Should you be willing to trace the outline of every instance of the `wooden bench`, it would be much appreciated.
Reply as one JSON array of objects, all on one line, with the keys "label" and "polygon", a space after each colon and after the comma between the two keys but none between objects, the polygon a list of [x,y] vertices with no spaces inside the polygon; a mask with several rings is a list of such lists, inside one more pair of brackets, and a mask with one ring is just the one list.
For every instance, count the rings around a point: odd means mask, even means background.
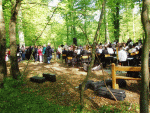
[{"label": "wooden bench", "polygon": [[127,66],[116,66],[114,65],[116,64],[112,63],[112,88],[115,89],[119,89],[119,87],[117,83],[116,84],[116,79],[120,79],[131,80],[141,80],[141,78],[125,77],[126,76],[116,76],[116,71],[137,71],[137,72],[141,71],[141,67],[137,67]]}]

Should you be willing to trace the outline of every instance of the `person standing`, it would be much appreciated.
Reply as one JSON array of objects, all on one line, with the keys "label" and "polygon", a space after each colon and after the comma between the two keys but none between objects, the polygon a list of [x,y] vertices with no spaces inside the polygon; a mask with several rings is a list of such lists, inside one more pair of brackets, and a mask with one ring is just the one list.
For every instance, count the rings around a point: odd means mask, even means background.
[{"label": "person standing", "polygon": [[44,63],[48,62],[47,61],[46,56],[46,45],[44,43],[42,53],[43,57],[42,58]]},{"label": "person standing", "polygon": [[38,57],[38,49],[36,45],[34,47],[33,54],[35,62],[37,61]]},{"label": "person standing", "polygon": [[21,60],[21,53],[22,53],[20,49],[20,47],[21,46],[17,45],[17,54],[18,62],[22,61]]},{"label": "person standing", "polygon": [[23,44],[21,48],[22,54],[22,60],[25,60],[25,48]]},{"label": "person standing", "polygon": [[50,64],[50,60],[52,59],[52,50],[49,42],[48,45],[46,49],[47,61],[48,64]]},{"label": "person standing", "polygon": [[26,58],[29,60],[32,55],[32,53],[33,47],[31,46],[27,48],[26,51]]},{"label": "person standing", "polygon": [[8,55],[8,50],[6,50],[5,55],[5,61],[8,61],[9,60]]},{"label": "person standing", "polygon": [[59,60],[62,53],[62,49],[60,45],[57,50],[57,57]]},{"label": "person standing", "polygon": [[40,46],[38,50],[39,60],[40,63],[42,63],[42,47]]}]

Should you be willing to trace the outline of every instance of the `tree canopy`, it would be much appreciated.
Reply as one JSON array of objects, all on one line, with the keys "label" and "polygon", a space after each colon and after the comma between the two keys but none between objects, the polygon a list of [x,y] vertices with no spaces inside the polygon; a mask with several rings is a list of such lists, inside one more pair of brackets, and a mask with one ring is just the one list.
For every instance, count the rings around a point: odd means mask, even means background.
[{"label": "tree canopy", "polygon": [[[21,3],[21,10],[22,16],[18,16],[17,26],[20,20],[21,17],[22,23],[22,29],[24,34],[25,42],[26,46],[34,45],[33,41],[34,42],[38,36],[39,37],[35,45],[40,45],[47,44],[47,42],[51,42],[53,46],[56,44],[56,46],[67,43],[69,45],[73,43],[73,38],[77,38],[78,45],[82,45],[87,43],[87,38],[86,40],[85,33],[88,38],[90,43],[91,41],[92,43],[99,17],[100,10],[101,8],[102,0],[71,0],[67,1],[67,0],[60,1],[34,0],[23,0]],[[133,0],[116,0],[115,2],[111,1],[107,1],[106,5],[105,18],[102,23],[102,27],[99,34],[99,40],[97,41],[104,43],[106,40],[105,29],[107,26],[107,38],[109,38],[110,42],[114,42],[116,35],[120,36],[119,37],[119,42],[126,42],[130,38],[135,42],[140,38],[142,38],[142,26],[140,20],[140,13],[141,3]],[[9,33],[7,32],[9,28],[9,23],[11,12],[11,7],[12,9],[11,2],[8,0],[4,1],[3,2],[4,16],[6,28],[7,47],[9,47]],[[54,10],[58,5],[58,7],[52,19],[44,31],[42,31],[51,16]],[[17,42],[19,45],[19,29],[20,28],[16,27]],[[119,13],[118,17],[116,17],[117,3],[119,3]],[[113,25],[116,25],[119,24],[119,28],[115,29]],[[119,19],[119,23],[115,23],[115,19]],[[85,34],[83,33],[82,29],[84,30]],[[41,31],[43,33],[40,37]],[[118,34],[114,31],[118,31]]]}]

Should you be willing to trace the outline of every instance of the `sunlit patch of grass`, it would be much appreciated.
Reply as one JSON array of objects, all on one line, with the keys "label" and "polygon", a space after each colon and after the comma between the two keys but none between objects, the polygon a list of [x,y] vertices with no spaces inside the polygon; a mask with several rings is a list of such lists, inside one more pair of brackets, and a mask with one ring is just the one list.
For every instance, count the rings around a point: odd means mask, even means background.
[{"label": "sunlit patch of grass", "polygon": [[136,113],[138,111],[137,107],[138,106],[134,104],[134,105],[128,102],[119,102],[118,104],[114,105],[107,105],[101,106],[98,110],[99,112],[106,113]]}]

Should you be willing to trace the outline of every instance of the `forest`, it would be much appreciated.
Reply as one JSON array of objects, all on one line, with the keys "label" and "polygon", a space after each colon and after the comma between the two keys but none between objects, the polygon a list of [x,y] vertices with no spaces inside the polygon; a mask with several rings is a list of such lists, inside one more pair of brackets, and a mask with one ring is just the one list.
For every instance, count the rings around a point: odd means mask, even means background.
[{"label": "forest", "polygon": [[[48,111],[64,113],[71,112],[134,112],[149,113],[149,64],[150,30],[150,17],[149,12],[150,0],[75,0],[0,0],[0,91],[0,95],[4,97],[0,101],[0,111],[5,112],[15,111],[18,112],[35,112],[50,112]],[[127,95],[126,100],[122,102],[118,101],[106,85],[105,80],[107,78],[111,78],[111,74],[106,73],[108,70],[103,68],[103,66],[100,61],[99,63],[102,68],[100,71],[95,72],[91,71],[95,63],[96,55],[96,48],[98,44],[105,44],[114,43],[115,40],[119,43],[126,43],[130,38],[135,43],[142,39],[142,51],[140,68],[141,66],[141,81],[133,83],[129,81],[126,93]],[[63,59],[53,59],[50,65],[44,63],[35,63],[31,57],[27,60],[18,63],[17,50],[18,45],[28,47],[48,45],[50,44],[54,49],[54,54],[60,45],[73,45],[75,38],[77,42],[77,46],[89,45],[91,48],[91,61],[88,63],[87,72],[82,72],[81,68],[68,67],[67,65],[63,63]],[[104,80],[107,89],[115,100],[110,100],[107,98],[97,97],[89,90],[84,90],[89,79],[94,80]],[[40,76],[45,73],[54,73],[57,78],[57,82],[46,82],[42,84],[33,83],[28,79],[35,75]],[[6,62],[5,57],[7,50],[10,50],[10,61]],[[79,87],[79,81],[81,84],[81,90],[76,90],[78,84]],[[132,94],[134,99],[130,99]],[[116,55],[118,61],[118,52]],[[138,84],[137,88],[134,84]],[[111,66],[109,68],[111,71]]]},{"label": "forest", "polygon": [[[87,37],[91,45],[95,33],[99,17],[102,1],[98,0],[83,0],[75,1],[77,0],[63,1],[47,1],[39,0],[35,1],[36,0],[31,0],[27,1],[22,1],[20,9],[18,14],[16,28],[16,33],[17,43],[18,45],[22,37],[24,37],[23,42],[26,46],[47,44],[47,42],[51,42],[53,46],[57,46],[62,44],[64,45],[66,44],[71,45],[73,42],[73,38],[77,38],[78,45],[83,45],[87,44]],[[120,42],[126,42],[130,37],[136,43],[143,35],[141,20],[141,1],[128,0],[119,0],[117,1],[108,1],[106,4],[104,18],[102,22],[101,30],[98,35],[98,43],[113,42],[116,38]],[[7,48],[9,47],[9,25],[11,14],[10,8],[12,3],[6,0],[3,4],[5,24],[6,28],[6,32]],[[55,11],[53,15],[53,11],[57,7],[56,11]],[[35,44],[33,42],[38,38]],[[47,27],[44,29],[45,25]],[[52,15],[54,16],[51,18]],[[84,34],[83,32],[84,29]]]}]

